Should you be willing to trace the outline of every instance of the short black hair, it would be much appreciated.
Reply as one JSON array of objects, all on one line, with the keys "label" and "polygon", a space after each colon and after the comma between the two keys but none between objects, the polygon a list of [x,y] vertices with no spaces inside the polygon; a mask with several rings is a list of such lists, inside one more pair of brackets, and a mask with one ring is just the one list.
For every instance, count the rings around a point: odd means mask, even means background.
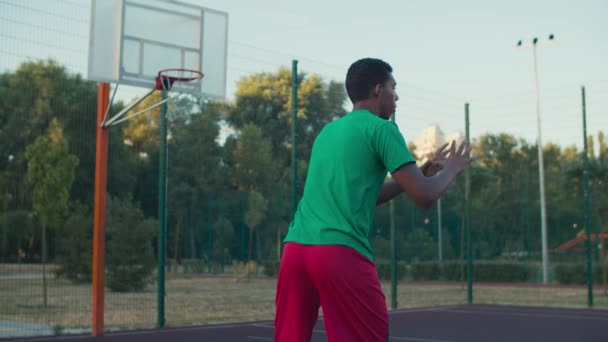
[{"label": "short black hair", "polygon": [[353,63],[349,68],[346,77],[345,86],[349,97],[354,104],[358,101],[367,99],[372,88],[378,84],[382,84],[388,80],[393,70],[391,66],[382,60],[374,58],[363,58]]}]

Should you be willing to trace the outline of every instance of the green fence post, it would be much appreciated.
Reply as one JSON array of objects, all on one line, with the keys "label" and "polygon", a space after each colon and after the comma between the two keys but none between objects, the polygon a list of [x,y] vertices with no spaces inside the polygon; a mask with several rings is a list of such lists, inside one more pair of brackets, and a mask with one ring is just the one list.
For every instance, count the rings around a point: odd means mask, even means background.
[{"label": "green fence post", "polygon": [[599,220],[598,216],[594,216],[593,224],[595,229],[594,230],[596,234],[596,242],[594,248],[594,254],[595,262],[599,265],[601,262],[601,255],[600,255],[602,239],[601,241],[600,236],[600,227]]},{"label": "green fence post", "polygon": [[[465,171],[465,227],[466,235],[467,257],[467,300],[468,304],[473,304],[473,268],[472,255],[471,232],[471,227],[470,223],[471,219],[470,180],[470,171],[468,167]],[[465,121],[466,141],[470,144],[469,104],[465,103]]]},{"label": "green fence post", "polygon": [[587,141],[586,118],[586,104],[585,89],[584,85],[581,89],[582,95],[582,109],[583,127],[584,151],[583,155],[584,169],[583,176],[584,174],[584,221],[586,237],[585,244],[586,249],[587,273],[588,299],[587,303],[589,307],[593,307],[593,268],[592,264],[591,241],[590,216],[589,213],[590,208],[589,183],[589,169],[588,150]]},{"label": "green fence post", "polygon": [[[158,285],[157,300],[158,304],[157,311],[157,327],[160,328],[164,327],[165,321],[165,309],[164,305],[165,285],[165,266],[166,246],[167,232],[166,209],[167,172],[167,120],[166,115],[168,103],[164,102],[161,107],[160,114],[160,145],[159,168],[159,195],[158,204],[159,226],[158,249]],[[167,97],[167,93],[162,90],[162,100],[164,101]]]},{"label": "green fence post", "polygon": [[[396,242],[395,219],[395,203],[396,197],[389,202],[390,208],[389,206],[390,214],[389,212],[390,220],[390,240],[391,262],[391,308],[396,309],[398,305],[397,300],[397,247]],[[395,114],[393,114],[392,119],[393,123],[395,120]]]},{"label": "green fence post", "polygon": [[218,210],[219,212],[219,230],[220,228],[219,235],[219,248],[220,256],[221,268],[221,272],[224,273],[225,271],[225,265],[224,242],[224,215],[223,211],[224,207],[224,202],[223,197],[221,197]]},{"label": "green fence post", "polygon": [[247,236],[248,238],[247,231],[248,227],[247,229],[244,219],[245,215],[245,201],[246,199],[244,193],[240,198],[240,202],[239,206],[240,210],[240,216],[242,220],[241,227],[241,260],[246,264],[248,260],[247,259]]},{"label": "green fence post", "polygon": [[292,161],[291,159],[292,165],[292,213],[294,216],[297,208],[297,139],[297,114],[298,106],[297,102],[298,88],[298,73],[297,68],[298,60],[292,60]]},{"label": "green fence post", "polygon": [[212,192],[208,194],[207,216],[208,228],[207,227],[208,245],[208,273],[212,273],[212,265],[214,261],[213,252],[213,242],[214,236],[213,227],[214,223],[213,214],[213,197]]}]

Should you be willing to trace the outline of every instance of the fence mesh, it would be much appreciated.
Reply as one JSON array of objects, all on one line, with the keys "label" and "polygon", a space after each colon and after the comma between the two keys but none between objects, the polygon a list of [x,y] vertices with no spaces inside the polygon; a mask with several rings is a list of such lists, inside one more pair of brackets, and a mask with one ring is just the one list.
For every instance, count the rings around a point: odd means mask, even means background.
[{"label": "fence mesh", "polygon": [[[281,246],[292,212],[292,191],[301,196],[312,144],[323,125],[346,114],[344,84],[326,79],[320,74],[303,72],[299,80],[297,135],[297,181],[294,187],[292,161],[291,72],[283,67],[270,72],[254,72],[239,79],[234,99],[218,102],[176,93],[168,108],[167,238],[165,293],[158,294],[160,107],[110,129],[106,239],[105,330],[155,328],[159,323],[159,299],[164,303],[165,327],[273,319],[276,278]],[[0,338],[91,332],[91,285],[97,84],[83,79],[87,36],[71,32],[87,32],[89,1],[75,2],[77,11],[61,11],[73,2],[53,1],[57,9],[17,2],[0,2],[0,22],[3,60],[0,87]],[[465,180],[462,175],[434,208],[420,209],[405,194],[378,208],[370,235],[389,308],[398,308],[473,303],[583,307],[588,305],[584,212],[583,153],[581,148],[544,144],[549,269],[546,280],[543,274],[537,145],[520,137],[521,132],[490,133],[483,131],[487,106],[471,103],[472,143],[478,160],[470,170],[472,288],[468,288]],[[590,204],[592,291],[595,307],[608,308],[606,280],[606,211],[608,207],[608,144],[602,131],[608,83],[588,86]],[[408,136],[408,127],[399,123],[410,148],[422,162],[432,147],[449,139],[464,139],[464,104],[436,93],[432,99],[414,96],[402,109],[409,120],[429,127],[421,137]],[[579,89],[547,91],[548,102],[572,106],[574,120],[569,125],[580,125]],[[112,115],[139,96],[137,90],[125,90],[111,108]],[[525,126],[535,125],[534,119],[519,116],[524,106],[516,103],[510,111]],[[437,99],[453,105],[450,113],[438,114],[432,103]],[[139,105],[141,109],[162,99],[159,91]],[[457,121],[449,133],[433,123]],[[397,269],[397,284],[390,283],[392,267]],[[394,229],[395,254],[391,253],[391,225]],[[45,52],[35,51],[45,41]]]}]

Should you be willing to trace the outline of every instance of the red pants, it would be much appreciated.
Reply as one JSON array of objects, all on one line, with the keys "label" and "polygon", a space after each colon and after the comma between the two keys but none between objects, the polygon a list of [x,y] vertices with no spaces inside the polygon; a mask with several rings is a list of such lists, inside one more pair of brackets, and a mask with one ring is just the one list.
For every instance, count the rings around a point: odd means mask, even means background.
[{"label": "red pants", "polygon": [[278,279],[276,298],[275,342],[291,342],[310,341],[314,326],[317,320],[319,306],[322,307],[326,332],[329,342],[347,342],[356,341],[373,342],[388,341],[388,315],[384,295],[381,288],[375,265],[366,257],[350,247],[335,245],[303,245],[291,242],[285,244]]}]

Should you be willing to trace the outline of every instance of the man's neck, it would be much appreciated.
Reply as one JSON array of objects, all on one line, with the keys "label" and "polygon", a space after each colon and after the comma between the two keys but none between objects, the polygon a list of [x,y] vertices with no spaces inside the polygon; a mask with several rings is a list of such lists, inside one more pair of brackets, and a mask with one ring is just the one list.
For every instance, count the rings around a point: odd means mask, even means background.
[{"label": "man's neck", "polygon": [[366,100],[362,100],[364,101],[359,101],[354,104],[353,107],[353,111],[358,110],[366,110],[370,112],[375,115],[380,117],[379,112],[380,112],[378,104],[374,101],[374,102]]}]

